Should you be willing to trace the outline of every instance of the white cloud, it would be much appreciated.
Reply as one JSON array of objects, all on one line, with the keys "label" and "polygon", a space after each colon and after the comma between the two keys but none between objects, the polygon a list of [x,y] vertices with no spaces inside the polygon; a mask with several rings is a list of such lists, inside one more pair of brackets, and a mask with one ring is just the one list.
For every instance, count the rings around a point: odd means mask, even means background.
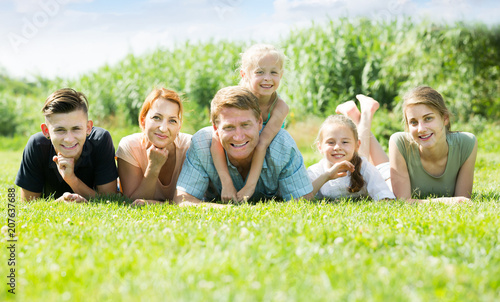
[{"label": "white cloud", "polygon": [[169,29],[164,31],[153,32],[149,31],[140,31],[136,33],[129,38],[129,42],[130,46],[134,53],[143,53],[154,49],[160,46],[164,47],[168,47],[172,45],[175,41],[174,37]]},{"label": "white cloud", "polygon": [[95,1],[93,0],[27,0],[17,1],[11,0],[13,1],[8,1],[14,3],[15,12],[20,13],[35,13],[43,11],[44,12],[49,12],[57,10],[61,7],[63,7],[69,4],[76,3],[87,3]]},{"label": "white cloud", "polygon": [[343,0],[274,0],[275,13],[275,17],[283,22],[294,21],[302,22],[306,20],[322,21],[328,18],[349,17],[356,17],[361,16],[379,20],[390,20],[398,17],[409,16],[415,19],[420,19],[425,18],[437,21],[442,21],[453,22],[458,20],[471,21],[481,21],[489,24],[498,23],[500,16],[500,4],[498,1],[486,0],[477,1],[471,0],[430,0],[425,2],[413,0],[393,0],[387,1],[359,0],[355,1]]},{"label": "white cloud", "polygon": [[[47,76],[60,76],[64,77],[75,76],[89,70],[94,70],[106,63],[114,63],[127,54],[130,50],[125,37],[118,35],[106,34],[96,37],[94,32],[81,32],[77,35],[63,33],[59,35],[54,35],[49,39],[38,39],[29,42],[29,47],[23,48],[18,52],[11,54],[10,60],[2,61],[2,65],[6,67],[13,75],[20,76],[35,75],[39,74]],[[54,40],[59,41],[54,44]]]},{"label": "white cloud", "polygon": [[496,1],[486,1],[482,0],[478,1],[466,0],[432,0],[419,10],[419,14],[434,20],[441,20],[449,22],[460,21],[480,21],[489,24],[498,23],[500,19],[500,2]]},{"label": "white cloud", "polygon": [[[280,37],[285,37],[291,27],[309,26],[312,21],[321,22],[329,18],[365,16],[374,19],[384,20],[407,15],[417,18],[427,16],[436,20],[454,21],[458,19],[479,21],[499,24],[500,2],[493,0],[430,0],[425,2],[413,0],[274,0],[272,10],[260,10],[260,5],[268,3],[263,0],[248,2],[241,0],[196,0],[184,1],[162,0],[147,0],[131,4],[133,8],[127,7],[126,2],[116,10],[99,11],[97,3],[91,3],[87,0],[34,0],[1,2],[2,6],[11,9],[0,11],[0,66],[6,67],[10,75],[21,76],[37,73],[47,76],[71,76],[97,68],[106,63],[114,63],[130,52],[141,54],[158,46],[167,47],[186,41],[228,40],[249,40],[268,42],[278,41]],[[20,44],[14,46],[12,42],[14,36],[22,38]],[[86,11],[76,10],[84,4]],[[52,2],[52,10],[46,7]],[[45,3],[45,11],[40,3]],[[78,6],[71,4],[81,2]]]},{"label": "white cloud", "polygon": [[[373,10],[373,6],[382,6],[381,2],[365,0],[361,1],[331,0],[316,0],[312,1],[288,0],[277,0],[274,2],[275,14],[276,17],[283,21],[287,21],[300,20],[298,21],[311,20],[323,20],[329,17],[333,18],[352,15],[363,15],[366,11]],[[349,9],[353,2],[358,7],[354,10],[355,14]]]}]

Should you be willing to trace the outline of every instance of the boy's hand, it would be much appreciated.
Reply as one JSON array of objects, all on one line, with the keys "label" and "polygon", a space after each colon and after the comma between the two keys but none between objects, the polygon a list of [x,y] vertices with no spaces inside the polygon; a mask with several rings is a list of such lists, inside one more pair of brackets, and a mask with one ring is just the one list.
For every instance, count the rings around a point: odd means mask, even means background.
[{"label": "boy's hand", "polygon": [[157,200],[156,200],[136,199],[135,200],[131,205],[131,206],[136,207],[145,206],[143,205],[150,204],[148,205],[155,204],[161,204],[165,203]]},{"label": "boy's hand", "polygon": [[328,179],[331,180],[342,177],[347,176],[347,171],[354,172],[355,168],[353,164],[350,162],[346,160],[343,161],[335,164],[330,168],[327,171],[328,175]]},{"label": "boy's hand", "polygon": [[136,207],[140,207],[145,205],[146,203],[147,202],[143,199],[136,199],[131,205],[131,206]]},{"label": "boy's hand", "polygon": [[58,155],[53,157],[53,161],[56,163],[58,171],[62,177],[67,183],[71,185],[70,183],[74,177],[76,177],[74,173],[74,166],[75,162],[73,158],[64,157],[61,153],[58,153]]},{"label": "boy's hand", "polygon": [[67,202],[82,203],[89,202],[84,197],[78,194],[74,193],[65,192],[62,196],[57,199],[56,201],[61,202]]}]

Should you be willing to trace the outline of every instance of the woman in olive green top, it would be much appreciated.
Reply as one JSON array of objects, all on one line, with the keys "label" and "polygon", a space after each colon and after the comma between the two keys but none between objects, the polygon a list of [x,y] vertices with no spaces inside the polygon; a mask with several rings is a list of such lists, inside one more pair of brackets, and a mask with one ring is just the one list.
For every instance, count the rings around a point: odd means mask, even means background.
[{"label": "woman in olive green top", "polygon": [[396,133],[391,136],[389,147],[389,153],[392,188],[396,198],[405,199],[411,202],[423,202],[431,196],[430,200],[453,203],[468,201],[472,195],[474,168],[477,152],[477,140],[473,134],[464,132],[451,132],[450,114],[444,103],[442,96],[434,89],[422,86],[412,90],[404,97],[403,110],[405,129],[404,133]]}]

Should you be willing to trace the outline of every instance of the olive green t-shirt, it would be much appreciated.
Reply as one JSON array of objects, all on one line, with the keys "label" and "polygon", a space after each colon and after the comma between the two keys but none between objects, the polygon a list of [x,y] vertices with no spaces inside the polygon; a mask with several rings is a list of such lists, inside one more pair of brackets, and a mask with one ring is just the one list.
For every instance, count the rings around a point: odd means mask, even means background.
[{"label": "olive green t-shirt", "polygon": [[432,176],[423,168],[417,144],[412,142],[408,135],[403,132],[399,132],[392,135],[399,150],[406,162],[411,184],[412,196],[418,198],[425,198],[430,196],[445,197],[450,197],[454,196],[457,177],[460,169],[465,162],[469,157],[475,145],[476,139],[473,134],[465,132],[454,132],[446,134],[446,138],[449,147],[448,152],[448,158],[445,170],[443,174],[439,176]]}]

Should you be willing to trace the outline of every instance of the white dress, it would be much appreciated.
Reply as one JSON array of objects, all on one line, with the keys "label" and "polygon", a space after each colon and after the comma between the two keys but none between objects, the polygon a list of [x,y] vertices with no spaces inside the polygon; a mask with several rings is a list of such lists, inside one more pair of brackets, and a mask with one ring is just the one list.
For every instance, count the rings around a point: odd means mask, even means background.
[{"label": "white dress", "polygon": [[[332,198],[332,199],[344,197],[370,197],[374,200],[389,199],[395,199],[394,195],[384,180],[378,169],[366,160],[366,158],[362,158],[361,171],[365,184],[361,190],[355,193],[351,193],[347,190],[350,184],[350,171],[347,176],[327,181],[319,190],[315,197],[319,199],[328,198]],[[309,177],[313,182],[316,179],[328,169],[328,164],[327,160],[323,158],[321,161],[309,167],[307,170]]]}]

